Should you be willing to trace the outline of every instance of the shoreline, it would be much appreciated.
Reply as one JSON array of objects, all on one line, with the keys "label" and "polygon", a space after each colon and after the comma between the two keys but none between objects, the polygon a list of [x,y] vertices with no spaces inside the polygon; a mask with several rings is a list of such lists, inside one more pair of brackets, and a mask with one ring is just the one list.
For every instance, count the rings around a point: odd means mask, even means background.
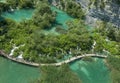
[{"label": "shoreline", "polygon": [[21,59],[14,58],[10,56],[9,55],[4,53],[4,52],[0,50],[0,52],[1,56],[2,56],[12,61],[22,64],[36,67],[43,66],[60,66],[64,64],[67,64],[76,60],[86,57],[97,57],[102,58],[106,58],[108,57],[104,55],[92,54],[85,54],[77,56],[71,58],[60,62],[54,63],[49,63],[51,64],[47,63],[37,63],[31,62]]}]

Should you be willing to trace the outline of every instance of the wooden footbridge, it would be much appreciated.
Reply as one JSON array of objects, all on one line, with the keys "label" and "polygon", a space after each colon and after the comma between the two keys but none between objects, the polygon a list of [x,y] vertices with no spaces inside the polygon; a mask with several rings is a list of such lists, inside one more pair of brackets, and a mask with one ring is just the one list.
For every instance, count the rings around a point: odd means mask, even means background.
[{"label": "wooden footbridge", "polygon": [[92,54],[85,54],[78,56],[73,57],[63,61],[55,63],[49,63],[51,64],[47,63],[37,63],[31,62],[21,59],[14,58],[10,56],[9,55],[4,53],[4,52],[0,50],[0,55],[1,55],[13,61],[23,64],[37,67],[40,66],[59,66],[63,64],[67,64],[76,60],[79,59],[86,57],[97,57],[104,58],[108,57],[104,55]]}]

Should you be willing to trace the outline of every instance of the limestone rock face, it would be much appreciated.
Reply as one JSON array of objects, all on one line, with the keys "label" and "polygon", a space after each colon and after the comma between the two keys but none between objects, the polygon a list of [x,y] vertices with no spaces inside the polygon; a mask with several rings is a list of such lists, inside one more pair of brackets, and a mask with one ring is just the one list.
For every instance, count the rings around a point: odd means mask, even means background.
[{"label": "limestone rock face", "polygon": [[[84,12],[85,10],[86,14],[86,21],[85,19],[86,24],[88,24],[92,26],[95,26],[97,20],[98,21],[104,21],[112,23],[114,26],[119,27],[120,27],[120,0],[71,0],[74,1],[78,3],[82,6]],[[56,5],[60,4],[60,1],[62,0],[48,0],[54,3]],[[64,0],[63,0],[64,2],[66,1]]]},{"label": "limestone rock face", "polygon": [[86,14],[86,23],[91,24],[93,23],[94,25],[94,21],[95,23],[97,18],[97,20],[101,20],[104,21],[109,22],[118,27],[120,27],[120,3],[119,5],[120,0],[75,0],[79,3],[80,3],[83,8],[83,9],[87,9]]}]

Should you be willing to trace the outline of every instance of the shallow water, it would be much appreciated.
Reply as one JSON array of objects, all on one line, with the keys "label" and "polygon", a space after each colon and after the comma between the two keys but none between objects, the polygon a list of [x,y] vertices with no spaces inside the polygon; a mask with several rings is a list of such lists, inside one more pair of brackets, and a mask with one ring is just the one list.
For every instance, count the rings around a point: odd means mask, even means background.
[{"label": "shallow water", "polygon": [[55,30],[57,26],[61,26],[61,28],[67,29],[68,28],[66,22],[70,20],[73,20],[73,18],[69,16],[66,12],[60,10],[53,6],[51,6],[51,10],[57,12],[56,19],[55,18],[56,23],[54,24],[50,30],[43,31],[45,32],[43,33],[47,34],[51,33],[57,35],[58,35],[60,34],[55,31]]},{"label": "shallow water", "polygon": [[108,69],[103,60],[104,59],[97,58],[93,58],[93,61],[92,62],[80,60],[75,61],[77,62],[71,63],[70,67],[79,77],[82,81],[84,83],[111,83],[110,77],[109,73],[110,73]]},{"label": "shallow water", "polygon": [[69,16],[66,12],[60,10],[53,6],[51,6],[51,10],[54,11],[58,12],[57,13],[56,20],[57,23],[62,25],[66,30],[67,27],[66,22],[70,20],[73,20],[73,18]]},{"label": "shallow water", "polygon": [[[7,18],[13,19],[14,20],[18,22],[23,20],[32,18],[33,12],[34,14],[34,9],[21,9],[19,10],[14,10],[14,12],[4,12],[2,13],[2,17]],[[53,25],[53,29],[57,24],[58,26],[58,24],[65,28],[67,28],[66,22],[70,20],[73,20],[73,18],[69,16],[66,12],[60,10],[53,6],[51,6],[51,10],[54,11],[58,12],[57,13],[56,19],[56,23],[54,27]]]},{"label": "shallow water", "polygon": [[[57,26],[61,26],[62,28],[67,29],[67,27],[66,22],[70,20],[73,20],[73,18],[69,16],[66,12],[60,10],[53,6],[51,6],[51,10],[54,11],[58,12],[57,13],[56,19],[54,20],[56,20],[56,24],[54,24],[50,30],[46,30],[42,31],[47,35],[48,34],[53,34],[57,35],[60,34],[56,32],[55,29]],[[7,18],[15,20],[17,22],[18,22],[32,18],[33,12],[34,14],[34,9],[21,9],[19,10],[14,10],[16,11],[9,13],[11,12],[6,12],[2,13],[2,16],[3,18]]]},{"label": "shallow water", "polygon": [[[60,10],[53,6],[51,6],[51,10],[54,11],[58,12],[57,13],[56,19],[54,20],[56,20],[56,24],[53,25],[50,30],[43,30],[42,32],[47,35],[50,34],[59,35],[59,33],[55,31],[56,27],[60,25],[62,28],[67,29],[67,27],[66,22],[70,20],[73,20],[73,18],[71,17],[63,11]],[[30,10],[23,9],[19,9],[21,10],[14,10],[16,11],[9,13],[11,12],[6,12],[2,13],[2,17],[0,17],[0,20],[4,20],[2,19],[7,18],[17,21],[16,22],[24,21],[23,20],[31,19],[33,14],[34,14],[34,9],[28,9]]]},{"label": "shallow water", "polygon": [[33,13],[34,10],[32,9],[22,9],[18,10],[14,10],[14,12],[6,12],[2,13],[2,17],[12,19],[18,22],[23,20],[30,19],[32,17]]},{"label": "shallow water", "polygon": [[16,63],[6,59],[2,57],[0,57],[0,83],[30,83],[30,81],[32,81],[38,78],[40,75],[39,69],[37,68],[32,67]]},{"label": "shallow water", "polygon": [[[19,64],[6,59],[2,57],[0,57],[0,83],[30,83],[30,81],[32,81],[40,77],[40,75],[39,68],[32,67],[25,65]],[[70,68],[77,74],[82,81],[82,83],[111,83],[111,82],[109,74],[109,70],[108,69],[104,63],[103,59],[98,58],[94,58],[94,60],[95,61],[91,62],[80,60],[78,60],[70,64]]]}]

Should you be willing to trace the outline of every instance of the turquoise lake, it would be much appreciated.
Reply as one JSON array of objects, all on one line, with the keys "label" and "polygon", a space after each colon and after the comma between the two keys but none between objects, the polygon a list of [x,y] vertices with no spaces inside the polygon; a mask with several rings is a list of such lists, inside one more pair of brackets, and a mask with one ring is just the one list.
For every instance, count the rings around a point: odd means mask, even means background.
[{"label": "turquoise lake", "polygon": [[39,76],[40,78],[40,75],[39,68],[36,68],[20,64],[16,63],[2,57],[0,57],[0,83],[29,83],[34,80],[36,80]]},{"label": "turquoise lake", "polygon": [[[103,59],[98,58],[94,58],[94,61],[90,62],[81,60],[78,60],[70,64],[70,68],[77,74],[82,81],[84,83],[110,83],[110,80],[109,71],[103,60]],[[28,83],[33,80],[34,80],[41,76],[40,75],[39,68],[36,68],[20,64],[13,62],[2,57],[0,57],[0,83]],[[15,10],[15,11],[11,13],[5,12],[2,14],[3,17],[12,19],[16,21],[22,21],[24,19],[30,19],[32,17],[33,13],[34,10],[26,10],[22,9],[24,10]],[[56,21],[56,22],[60,24],[65,28],[66,28],[66,21],[74,19],[68,15],[64,12],[54,7],[51,7],[52,10],[57,12]],[[53,30],[52,34],[54,32]]]},{"label": "turquoise lake", "polygon": [[[58,34],[55,30],[57,26],[61,26],[65,29],[67,29],[67,25],[66,22],[70,20],[73,20],[73,18],[69,16],[69,15],[62,11],[53,6],[51,6],[51,10],[57,12],[56,18],[55,21],[56,19],[56,24],[52,26],[50,30],[44,30],[43,32],[46,34],[54,34],[58,35]],[[32,18],[32,17],[34,13],[33,14],[34,10],[35,9],[22,9],[18,10],[14,10],[14,12],[9,13],[11,12],[6,12],[2,13],[2,17],[4,18],[8,18],[16,21],[17,22],[18,22]]]},{"label": "turquoise lake", "polygon": [[93,61],[92,62],[80,60],[78,60],[70,64],[70,68],[77,74],[82,81],[84,83],[111,83],[110,75],[108,74],[110,74],[109,70],[106,66],[104,62],[104,59],[97,58],[93,58]]},{"label": "turquoise lake", "polygon": [[20,9],[22,10],[16,10],[13,12],[6,12],[2,13],[2,17],[12,19],[18,22],[24,20],[26,20],[32,18],[33,12],[35,10],[31,9],[26,9],[28,10],[24,9]]},{"label": "turquoise lake", "polygon": [[[14,12],[6,12],[2,13],[2,17],[12,19],[18,22],[24,20],[26,20],[32,18],[32,17],[34,10],[35,9],[22,9],[18,10],[14,10]],[[58,24],[64,27],[65,29],[67,27],[66,22],[70,20],[73,20],[73,18],[69,16],[69,15],[62,11],[53,6],[51,6],[51,10],[54,11],[58,12],[57,13],[56,18],[57,25]]]},{"label": "turquoise lake", "polygon": [[[13,62],[2,57],[0,57],[0,83],[31,83],[29,82],[35,80],[40,77],[40,72],[39,68],[32,67],[25,65],[20,64],[15,62]],[[77,74],[82,81],[84,83],[111,83],[110,77],[109,73],[110,73],[108,69],[103,60],[103,59],[98,58],[94,58],[94,61],[90,62],[81,60],[78,60],[70,64],[71,71],[72,70]]]},{"label": "turquoise lake", "polygon": [[60,24],[65,28],[67,28],[66,22],[70,20],[73,20],[73,18],[71,17],[66,13],[60,10],[53,6],[51,6],[51,10],[57,12],[56,21],[59,25]]}]

